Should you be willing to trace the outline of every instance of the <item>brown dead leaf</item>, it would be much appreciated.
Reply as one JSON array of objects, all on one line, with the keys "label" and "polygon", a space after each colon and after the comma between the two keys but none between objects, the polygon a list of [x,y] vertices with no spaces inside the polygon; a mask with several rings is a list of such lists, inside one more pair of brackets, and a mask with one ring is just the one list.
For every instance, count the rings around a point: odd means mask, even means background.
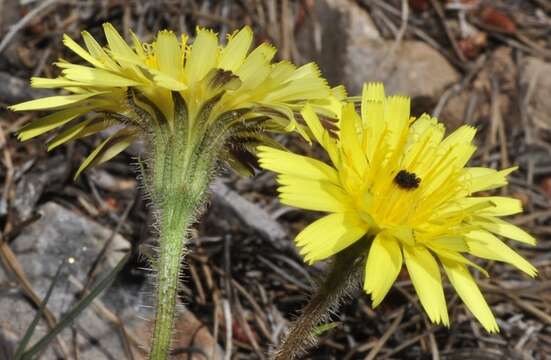
[{"label": "brown dead leaf", "polygon": [[502,11],[495,8],[491,6],[486,6],[481,9],[480,16],[481,20],[487,25],[493,28],[498,31],[511,34],[517,31],[516,25],[510,17]]}]

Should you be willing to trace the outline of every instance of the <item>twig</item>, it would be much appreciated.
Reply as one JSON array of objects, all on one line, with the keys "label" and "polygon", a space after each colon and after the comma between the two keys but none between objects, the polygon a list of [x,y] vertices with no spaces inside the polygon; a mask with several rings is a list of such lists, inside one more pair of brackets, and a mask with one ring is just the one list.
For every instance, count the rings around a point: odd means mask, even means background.
[{"label": "twig", "polygon": [[232,338],[233,340],[232,317],[231,310],[229,302],[227,299],[223,299],[222,302],[224,315],[224,319],[226,331],[226,344],[224,360],[230,360],[232,352]]},{"label": "twig", "polygon": [[391,325],[383,335],[377,342],[373,348],[368,354],[365,358],[365,360],[374,360],[377,355],[388,340],[396,331],[404,315],[405,311],[405,307],[401,307],[396,317]]},{"label": "twig", "polygon": [[455,53],[461,62],[465,63],[468,61],[459,47],[457,42],[446,22],[444,12],[442,6],[438,0],[430,0],[431,3],[436,12],[441,23],[450,42]]},{"label": "twig", "polygon": [[60,0],[46,0],[29,12],[23,17],[15,24],[13,25],[0,43],[0,54],[6,48],[13,39],[17,33],[21,30],[36,17],[42,17],[47,14],[46,9],[52,5],[53,5]]}]

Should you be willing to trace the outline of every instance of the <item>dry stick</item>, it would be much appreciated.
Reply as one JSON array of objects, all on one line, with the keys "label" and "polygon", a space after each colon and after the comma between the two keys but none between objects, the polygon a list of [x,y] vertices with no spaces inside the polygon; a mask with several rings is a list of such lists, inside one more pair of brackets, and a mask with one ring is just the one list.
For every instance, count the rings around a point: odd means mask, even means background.
[{"label": "dry stick", "polygon": [[43,2],[28,13],[15,24],[13,25],[0,43],[0,54],[4,50],[13,39],[15,35],[29,23],[37,16],[42,17],[46,14],[46,9],[60,0],[48,0]]},{"label": "dry stick", "polygon": [[336,255],[330,271],[319,288],[317,292],[303,310],[302,314],[292,325],[291,329],[286,335],[284,339],[275,353],[274,360],[291,360],[303,354],[307,348],[315,345],[316,341],[315,332],[316,326],[327,319],[330,313],[337,309],[344,297],[358,289],[359,281],[362,275],[362,262],[358,255],[362,253],[363,244],[357,244]]},{"label": "dry stick", "polygon": [[230,360],[232,353],[232,339],[233,341],[232,320],[233,318],[229,302],[227,299],[223,299],[222,302],[226,332],[226,346],[225,351],[224,360]]},{"label": "dry stick", "polygon": [[441,4],[436,0],[430,0],[431,4],[436,12],[441,23],[456,55],[462,63],[466,63],[467,61],[454,36],[447,24],[445,18],[444,11]]},{"label": "dry stick", "polygon": [[404,315],[405,311],[405,307],[402,307],[399,311],[396,317],[389,328],[377,342],[373,348],[368,354],[365,358],[365,360],[374,360],[384,345],[388,340],[398,329],[398,327]]}]

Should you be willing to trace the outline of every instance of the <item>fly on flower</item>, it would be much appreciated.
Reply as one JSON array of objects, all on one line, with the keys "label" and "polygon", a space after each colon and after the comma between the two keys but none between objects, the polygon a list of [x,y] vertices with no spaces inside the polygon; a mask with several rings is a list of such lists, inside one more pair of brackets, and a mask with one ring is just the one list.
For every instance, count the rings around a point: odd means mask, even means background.
[{"label": "fly on flower", "polygon": [[[107,161],[130,145],[138,136],[151,134],[166,137],[176,133],[187,142],[184,146],[190,148],[195,139],[204,139],[203,146],[210,148],[229,143],[233,146],[221,150],[226,159],[232,162],[231,151],[238,145],[250,150],[260,143],[271,142],[263,131],[299,130],[294,115],[306,101],[314,102],[322,113],[332,107],[331,99],[344,97],[343,87],[330,89],[315,64],[311,63],[298,67],[286,61],[272,62],[277,49],[265,43],[251,50],[253,35],[251,28],[246,27],[229,36],[225,46],[221,46],[217,35],[210,30],[198,28],[195,39],[191,43],[185,34],[178,38],[173,32],[165,30],[159,32],[151,44],[142,43],[133,33],[131,46],[124,40],[112,25],[107,23],[103,27],[108,46],[103,47],[86,31],[82,32],[84,48],[65,34],[63,43],[88,64],[82,65],[61,60],[55,64],[61,69],[61,75],[55,79],[32,77],[32,86],[39,88],[62,88],[65,94],[25,102],[11,107],[14,111],[37,110],[52,110],[53,112],[31,123],[20,131],[20,140],[26,140],[63,126],[64,130],[48,142],[48,148],[52,149],[69,141],[96,133],[115,125],[125,125],[99,145],[83,163],[78,173],[89,166]],[[94,115],[86,119],[81,117],[86,114]]]},{"label": "fly on flower", "polygon": [[289,206],[330,213],[308,226],[297,236],[296,241],[306,261],[311,263],[331,257],[364,238],[373,239],[365,251],[365,269],[364,290],[371,296],[374,307],[380,304],[405,264],[420,301],[432,322],[450,325],[440,272],[441,266],[462,300],[488,332],[498,332],[497,323],[469,270],[472,266],[487,275],[486,271],[470,260],[471,256],[510,263],[530,276],[535,276],[537,269],[495,235],[532,245],[536,240],[523,230],[500,218],[522,212],[520,200],[501,196],[476,196],[478,192],[496,189],[507,184],[506,178],[515,168],[500,170],[478,167],[468,167],[467,163],[475,151],[473,140],[476,130],[470,126],[463,126],[445,137],[443,124],[427,114],[415,119],[410,116],[410,98],[397,96],[386,97],[381,83],[364,85],[360,116],[352,103],[343,105],[337,136],[333,135],[322,126],[318,117],[310,106],[301,112],[315,138],[327,152],[332,164],[328,165],[315,159],[264,146],[258,148],[261,167],[277,172],[281,202]]}]

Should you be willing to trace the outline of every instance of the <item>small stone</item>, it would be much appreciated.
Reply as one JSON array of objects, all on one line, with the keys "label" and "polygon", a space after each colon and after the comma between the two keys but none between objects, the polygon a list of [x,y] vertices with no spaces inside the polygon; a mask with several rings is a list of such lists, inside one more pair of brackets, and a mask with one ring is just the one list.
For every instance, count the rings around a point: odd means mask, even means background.
[{"label": "small stone", "polygon": [[[433,106],[444,90],[461,79],[458,73],[439,52],[423,42],[404,40],[397,47],[394,39],[388,40],[382,39],[369,14],[356,3],[348,0],[321,0],[316,2],[313,20],[306,22],[297,36],[299,48],[307,58],[315,60],[320,66],[323,73],[332,84],[344,83],[350,95],[360,94],[364,82],[377,81],[384,82],[387,93],[405,95],[417,99],[427,99]],[[333,24],[330,26],[315,26],[319,24]]]}]

